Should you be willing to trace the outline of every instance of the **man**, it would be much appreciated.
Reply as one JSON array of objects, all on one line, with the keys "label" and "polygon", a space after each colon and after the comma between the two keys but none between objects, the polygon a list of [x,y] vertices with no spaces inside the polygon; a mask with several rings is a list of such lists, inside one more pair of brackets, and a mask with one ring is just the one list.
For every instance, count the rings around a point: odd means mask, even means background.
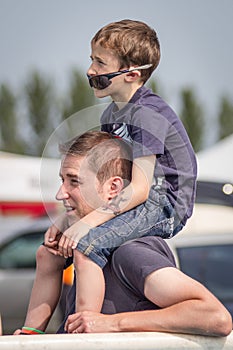
[{"label": "man", "polygon": [[[232,320],[230,315],[223,305],[202,285],[185,275],[176,268],[173,256],[165,241],[159,237],[143,237],[124,244],[117,249],[109,256],[109,260],[104,270],[106,289],[104,302],[101,313],[85,311],[74,313],[75,307],[75,283],[67,300],[67,308],[70,315],[60,328],[58,332],[78,333],[101,332],[157,331],[198,334],[217,336],[226,336],[232,331]],[[95,168],[100,171],[95,172],[89,156],[80,155],[80,144],[76,147],[77,139],[71,147],[71,151],[67,153],[67,145],[62,160],[60,173],[62,180],[62,184],[56,199],[63,201],[69,225],[90,212],[96,207],[111,200],[121,192],[125,182],[130,181],[130,171],[122,172],[121,176],[111,173],[114,166],[107,161],[108,166],[104,169],[103,165],[105,161],[100,164],[95,161]],[[28,327],[34,327],[44,332],[48,323],[57,304],[60,294],[62,271],[65,262],[68,263],[64,257],[59,256],[57,247],[59,236],[56,242],[49,243],[47,236],[44,243],[49,247],[41,246],[37,254],[37,271],[25,324]],[[81,136],[85,141],[83,145],[88,141],[90,151],[90,145],[96,138],[107,137],[112,137],[100,132],[92,132]],[[97,146],[95,156],[95,160],[99,159],[96,154],[104,156],[103,149],[100,153]],[[119,168],[126,170],[130,163],[128,159],[124,166]],[[109,150],[110,144],[106,147],[106,139],[103,147]],[[83,268],[76,265],[74,256],[75,268]],[[20,330],[16,330],[15,334],[19,334]],[[108,153],[116,155],[115,151]],[[102,178],[95,174],[101,174]]]}]

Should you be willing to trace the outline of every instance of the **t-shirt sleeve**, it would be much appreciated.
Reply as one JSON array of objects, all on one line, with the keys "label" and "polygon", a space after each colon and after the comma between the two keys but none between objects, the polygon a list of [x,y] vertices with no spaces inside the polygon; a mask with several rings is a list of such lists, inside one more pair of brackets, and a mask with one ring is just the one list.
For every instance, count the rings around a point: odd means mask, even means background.
[{"label": "t-shirt sleeve", "polygon": [[131,131],[131,135],[133,142],[133,152],[134,158],[151,155],[153,154],[158,156],[164,154],[164,148],[166,136],[168,132],[169,126],[167,119],[163,117],[163,115],[147,107],[139,106],[133,115],[130,124]]},{"label": "t-shirt sleeve", "polygon": [[176,266],[174,257],[170,249],[164,240],[159,237],[148,237],[150,236],[137,239],[127,243],[118,248],[115,254],[113,263],[115,272],[119,280],[132,292],[136,294],[141,298],[144,298],[144,286],[146,277],[153,272],[165,267],[174,267]]}]

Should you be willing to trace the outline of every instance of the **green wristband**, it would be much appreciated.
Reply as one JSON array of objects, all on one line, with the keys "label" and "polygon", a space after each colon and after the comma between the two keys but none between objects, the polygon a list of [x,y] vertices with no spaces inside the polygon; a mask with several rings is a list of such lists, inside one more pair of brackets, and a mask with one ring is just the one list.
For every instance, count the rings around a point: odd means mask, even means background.
[{"label": "green wristband", "polygon": [[22,330],[26,332],[28,334],[44,334],[46,333],[42,331],[34,328],[32,327],[22,327]]}]

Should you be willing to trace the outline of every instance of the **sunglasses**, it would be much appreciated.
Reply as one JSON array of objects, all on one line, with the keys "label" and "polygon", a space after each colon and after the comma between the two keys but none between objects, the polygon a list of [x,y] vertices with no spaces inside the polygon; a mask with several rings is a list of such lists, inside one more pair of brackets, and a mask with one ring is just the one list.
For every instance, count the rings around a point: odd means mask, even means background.
[{"label": "sunglasses", "polygon": [[96,89],[101,90],[106,88],[112,83],[111,80],[113,78],[119,75],[131,72],[137,70],[142,70],[150,68],[153,65],[151,64],[147,64],[142,66],[141,66],[124,70],[122,70],[115,72],[106,74],[102,74],[93,76],[87,75],[89,82],[90,86],[95,88]]}]

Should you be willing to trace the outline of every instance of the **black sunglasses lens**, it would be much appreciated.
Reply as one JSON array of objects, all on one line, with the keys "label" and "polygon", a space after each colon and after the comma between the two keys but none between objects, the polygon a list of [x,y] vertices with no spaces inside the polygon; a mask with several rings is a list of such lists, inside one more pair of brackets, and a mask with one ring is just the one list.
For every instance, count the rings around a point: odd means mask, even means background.
[{"label": "black sunglasses lens", "polygon": [[99,90],[101,90],[107,88],[111,83],[112,82],[108,79],[109,78],[103,75],[100,76],[93,76],[90,78],[89,79],[90,86],[95,88]]}]

